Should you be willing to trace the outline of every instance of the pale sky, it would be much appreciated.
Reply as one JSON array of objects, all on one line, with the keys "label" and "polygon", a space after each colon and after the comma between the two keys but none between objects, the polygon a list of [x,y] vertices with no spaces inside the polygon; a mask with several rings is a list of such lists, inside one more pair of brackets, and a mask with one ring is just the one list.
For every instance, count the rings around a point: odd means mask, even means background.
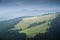
[{"label": "pale sky", "polygon": [[49,13],[60,12],[60,1],[58,0],[0,0],[0,20],[7,20],[19,17],[24,16],[32,16],[41,15],[47,13]]}]

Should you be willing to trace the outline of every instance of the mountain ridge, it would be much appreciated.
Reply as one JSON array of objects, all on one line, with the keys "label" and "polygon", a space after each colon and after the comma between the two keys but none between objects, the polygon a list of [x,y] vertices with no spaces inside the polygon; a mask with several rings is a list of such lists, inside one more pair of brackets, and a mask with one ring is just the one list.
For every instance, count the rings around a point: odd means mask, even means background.
[{"label": "mountain ridge", "polygon": [[[59,23],[60,21],[59,20],[60,20],[59,18],[60,18],[60,15],[59,15],[60,13],[46,14],[42,16],[42,15],[41,16],[33,16],[31,17],[31,16],[24,16],[24,17],[19,17],[19,18],[11,19],[11,20],[9,20],[8,21],[6,20],[6,21],[2,21],[2,22],[0,22],[0,34],[1,35],[0,38],[4,38],[4,40],[6,39],[6,40],[10,40],[11,39],[11,40],[17,40],[18,39],[19,40],[19,39],[22,39],[25,40],[25,38],[33,40],[31,38],[35,39],[35,37],[38,37],[39,36],[39,38],[42,36],[42,40],[44,39],[45,40],[44,38],[44,35],[46,35],[46,37],[45,38],[47,38],[48,39],[48,37],[47,37],[48,35],[47,34],[52,33],[50,31],[53,31],[53,30],[55,31],[53,26],[55,26],[54,24],[56,23],[56,26],[59,25]],[[53,36],[52,39],[55,39],[53,38],[54,36],[52,35]],[[49,36],[51,40],[51,36]],[[56,29],[57,27],[55,28],[56,30],[58,29]],[[38,39],[36,38],[36,40]],[[38,36],[35,36],[38,35]],[[58,27],[59,28],[59,26]],[[54,34],[53,32],[52,32]],[[16,36],[18,36],[16,37]],[[58,19],[57,19],[58,18]],[[58,21],[59,21],[59,22]],[[52,27],[52,28],[51,28]],[[53,29],[52,28],[53,28]],[[51,35],[51,34],[50,34]],[[19,36],[20,35],[20,36]]]}]

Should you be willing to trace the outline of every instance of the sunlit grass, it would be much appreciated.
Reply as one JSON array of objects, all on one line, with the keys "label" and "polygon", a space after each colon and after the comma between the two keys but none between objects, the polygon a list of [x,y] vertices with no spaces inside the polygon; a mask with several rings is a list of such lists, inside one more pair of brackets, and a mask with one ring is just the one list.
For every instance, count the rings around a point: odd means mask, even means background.
[{"label": "sunlit grass", "polygon": [[21,33],[26,33],[27,37],[32,37],[39,33],[43,33],[47,31],[46,30],[49,26],[48,27],[46,22],[45,24],[44,24],[37,26],[24,30],[21,31]]},{"label": "sunlit grass", "polygon": [[[21,22],[14,26],[16,27],[13,29],[17,30],[15,29],[21,29],[23,30],[18,32],[22,33],[26,33],[27,37],[33,37],[39,33],[43,33],[47,32],[46,28],[47,30],[50,26],[49,27],[48,23],[52,22],[48,20],[54,20],[52,19],[56,18],[56,14],[51,14],[51,15],[39,16],[28,18],[24,18]],[[35,23],[41,22],[45,21],[47,22],[41,25],[38,25],[34,27],[32,26],[31,28],[27,28],[30,24]]]},{"label": "sunlit grass", "polygon": [[55,14],[52,15],[40,16],[28,18],[24,18],[21,22],[16,25],[15,26],[16,29],[25,29],[31,24],[35,22],[37,22],[48,21],[54,18]]}]

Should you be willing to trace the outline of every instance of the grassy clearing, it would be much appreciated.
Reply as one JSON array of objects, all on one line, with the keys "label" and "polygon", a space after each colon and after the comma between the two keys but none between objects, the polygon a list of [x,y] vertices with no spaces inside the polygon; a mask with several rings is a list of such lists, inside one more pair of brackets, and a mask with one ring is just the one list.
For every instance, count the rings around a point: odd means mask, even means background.
[{"label": "grassy clearing", "polygon": [[[52,22],[48,20],[54,20],[52,19],[56,18],[56,14],[51,14],[51,15],[39,16],[28,18],[24,18],[21,22],[14,26],[16,27],[13,29],[17,30],[15,29],[21,29],[23,30],[18,32],[22,33],[26,33],[27,37],[34,37],[35,35],[39,33],[43,33],[47,32],[46,29],[47,29],[51,26],[48,25],[48,23]],[[41,22],[45,21],[47,22],[41,25],[38,25],[34,27],[32,25],[32,28],[27,28],[29,25],[36,22],[36,23]]]}]

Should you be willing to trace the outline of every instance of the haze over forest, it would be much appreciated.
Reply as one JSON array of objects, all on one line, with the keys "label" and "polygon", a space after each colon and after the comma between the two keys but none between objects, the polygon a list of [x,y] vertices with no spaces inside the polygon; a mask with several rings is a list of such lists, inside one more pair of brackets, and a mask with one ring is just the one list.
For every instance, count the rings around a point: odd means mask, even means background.
[{"label": "haze over forest", "polygon": [[60,0],[0,0],[0,40],[59,40],[60,38]]}]

